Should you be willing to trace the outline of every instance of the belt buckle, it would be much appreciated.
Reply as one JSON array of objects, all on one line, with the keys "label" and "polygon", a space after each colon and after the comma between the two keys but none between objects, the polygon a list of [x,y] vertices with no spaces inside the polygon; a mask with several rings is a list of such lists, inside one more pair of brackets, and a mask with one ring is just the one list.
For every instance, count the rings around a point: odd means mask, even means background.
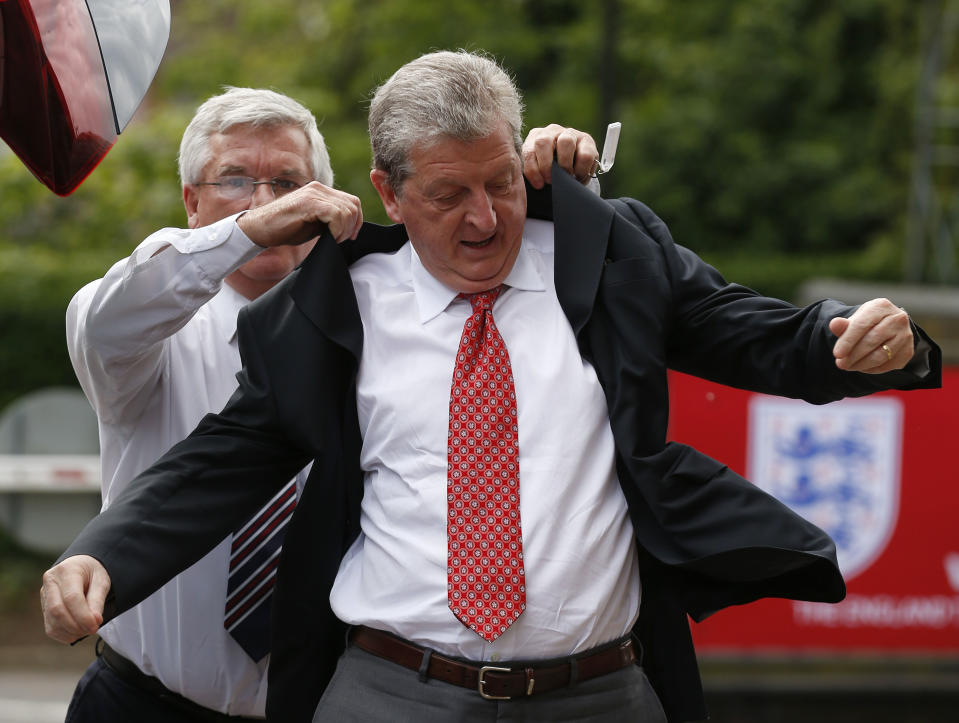
[{"label": "belt buckle", "polygon": [[513,696],[497,696],[491,695],[485,692],[485,674],[488,672],[512,672],[511,668],[491,666],[482,666],[479,671],[477,688],[479,693],[484,699],[491,700],[510,700]]}]

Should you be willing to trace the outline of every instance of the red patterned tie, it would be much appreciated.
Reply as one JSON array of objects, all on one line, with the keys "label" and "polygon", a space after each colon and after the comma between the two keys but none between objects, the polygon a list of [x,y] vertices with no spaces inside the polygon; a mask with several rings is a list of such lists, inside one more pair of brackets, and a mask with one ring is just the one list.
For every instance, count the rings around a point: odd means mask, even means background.
[{"label": "red patterned tie", "polygon": [[450,609],[462,623],[492,643],[525,611],[526,602],[521,531],[517,407],[509,354],[492,316],[492,307],[502,287],[469,296],[474,311],[465,324],[457,354],[451,390],[448,448],[448,596]]}]

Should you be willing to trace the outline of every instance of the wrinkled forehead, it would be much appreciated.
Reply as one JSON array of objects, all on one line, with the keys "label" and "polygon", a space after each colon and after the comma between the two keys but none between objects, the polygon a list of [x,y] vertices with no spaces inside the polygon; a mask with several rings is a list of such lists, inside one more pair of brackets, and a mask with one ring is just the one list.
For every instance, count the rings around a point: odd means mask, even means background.
[{"label": "wrinkled forehead", "polygon": [[276,167],[279,172],[313,176],[310,167],[310,145],[308,137],[301,128],[288,124],[253,125],[248,124],[238,124],[210,134],[207,145],[208,156],[204,165],[207,170],[244,172],[249,168],[264,166]]},{"label": "wrinkled forehead", "polygon": [[508,129],[500,128],[490,134],[480,137],[464,139],[447,135],[438,135],[433,138],[416,142],[411,148],[408,157],[411,178],[418,177],[421,181],[444,176],[482,181],[507,174],[520,173],[522,168],[521,158]]}]

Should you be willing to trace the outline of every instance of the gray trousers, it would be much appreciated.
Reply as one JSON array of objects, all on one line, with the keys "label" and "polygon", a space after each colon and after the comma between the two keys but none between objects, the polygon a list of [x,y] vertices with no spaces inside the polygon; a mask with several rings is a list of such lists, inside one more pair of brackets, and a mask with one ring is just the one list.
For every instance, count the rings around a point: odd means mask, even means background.
[{"label": "gray trousers", "polygon": [[505,701],[484,700],[477,691],[431,679],[421,682],[416,672],[350,645],[340,659],[335,673],[314,714],[313,723],[561,723],[617,723],[621,721],[639,723],[666,723],[665,714],[641,667],[633,666],[565,688],[534,696]]}]

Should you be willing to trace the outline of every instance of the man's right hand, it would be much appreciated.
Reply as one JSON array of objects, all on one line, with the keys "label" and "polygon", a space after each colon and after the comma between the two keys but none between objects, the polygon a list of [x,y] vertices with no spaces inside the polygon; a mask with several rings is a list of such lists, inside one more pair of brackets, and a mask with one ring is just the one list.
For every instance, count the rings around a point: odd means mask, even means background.
[{"label": "man's right hand", "polygon": [[112,583],[104,566],[95,558],[85,555],[78,555],[67,558],[44,573],[41,591],[41,605],[44,617],[45,632],[48,636],[60,642],[71,643],[83,637],[96,633],[103,621],[104,604]]},{"label": "man's right hand", "polygon": [[593,138],[588,134],[573,128],[567,128],[554,123],[544,127],[531,128],[523,144],[521,154],[524,165],[524,174],[534,188],[539,189],[545,184],[551,183],[551,171],[554,155],[560,167],[573,175],[580,183],[587,184],[591,177],[591,173],[599,158],[599,152]]},{"label": "man's right hand", "polygon": [[361,203],[357,197],[314,181],[293,192],[284,195],[269,203],[251,209],[238,217],[237,224],[253,242],[266,248],[283,245],[297,245],[305,243],[321,235],[324,224],[338,243],[348,238],[355,239],[363,222]]}]

